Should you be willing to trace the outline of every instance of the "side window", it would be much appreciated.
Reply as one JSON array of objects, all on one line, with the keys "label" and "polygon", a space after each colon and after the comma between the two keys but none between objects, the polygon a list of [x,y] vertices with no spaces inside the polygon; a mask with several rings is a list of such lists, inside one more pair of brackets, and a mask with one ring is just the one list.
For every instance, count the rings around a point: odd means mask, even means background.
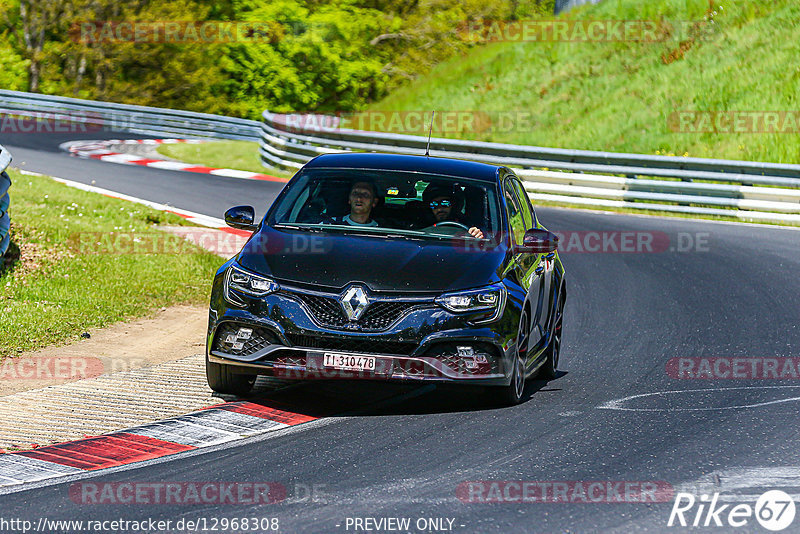
[{"label": "side window", "polygon": [[514,185],[524,221],[526,229],[530,229],[534,227],[534,217],[529,198],[521,183],[517,180],[510,180]]},{"label": "side window", "polygon": [[507,208],[508,218],[512,236],[514,243],[518,245],[523,243],[524,234],[526,229],[525,222],[519,204],[516,191],[515,192],[512,180],[506,180],[504,188],[504,195]]}]

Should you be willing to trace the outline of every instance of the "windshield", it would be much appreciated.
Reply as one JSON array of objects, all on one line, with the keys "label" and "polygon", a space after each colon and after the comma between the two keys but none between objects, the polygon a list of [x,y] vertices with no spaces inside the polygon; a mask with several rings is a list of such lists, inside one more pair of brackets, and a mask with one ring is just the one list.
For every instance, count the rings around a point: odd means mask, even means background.
[{"label": "windshield", "polygon": [[272,211],[268,223],[272,226],[289,226],[321,231],[355,231],[379,235],[394,234],[423,239],[437,239],[459,237],[466,239],[488,239],[500,231],[499,206],[495,184],[463,178],[412,172],[353,169],[313,169],[304,171],[289,187]]}]

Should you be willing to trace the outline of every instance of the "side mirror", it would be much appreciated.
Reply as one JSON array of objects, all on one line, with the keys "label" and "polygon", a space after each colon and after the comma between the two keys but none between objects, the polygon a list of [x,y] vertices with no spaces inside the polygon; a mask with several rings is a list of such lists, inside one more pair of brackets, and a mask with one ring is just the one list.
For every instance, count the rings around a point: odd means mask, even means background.
[{"label": "side mirror", "polygon": [[255,217],[255,212],[253,207],[249,206],[237,206],[229,209],[225,212],[224,217],[226,224],[231,227],[244,230],[254,231],[259,227],[254,223]]},{"label": "side mirror", "polygon": [[548,253],[557,251],[559,239],[557,235],[544,229],[529,229],[524,235],[523,244],[515,246],[515,252],[520,253]]}]

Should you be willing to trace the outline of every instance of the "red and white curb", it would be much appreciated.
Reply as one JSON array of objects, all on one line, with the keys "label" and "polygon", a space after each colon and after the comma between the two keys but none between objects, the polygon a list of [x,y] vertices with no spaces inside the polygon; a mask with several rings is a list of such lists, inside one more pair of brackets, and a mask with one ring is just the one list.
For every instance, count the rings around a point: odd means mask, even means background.
[{"label": "red and white curb", "polygon": [[313,416],[290,412],[256,402],[238,401],[218,405],[177,417],[99,436],[17,452],[0,453],[0,487],[12,486],[70,475],[131,464],[233,441],[313,421],[319,418]]},{"label": "red and white curb", "polygon": [[286,179],[260,173],[226,168],[214,168],[196,164],[150,158],[133,154],[119,153],[108,148],[115,145],[152,145],[186,143],[195,144],[204,143],[209,141],[197,139],[156,139],[134,140],[126,140],[103,140],[73,141],[62,143],[60,148],[77,157],[127,165],[137,165],[166,170],[172,170],[205,174],[235,178],[279,182],[286,182]]}]

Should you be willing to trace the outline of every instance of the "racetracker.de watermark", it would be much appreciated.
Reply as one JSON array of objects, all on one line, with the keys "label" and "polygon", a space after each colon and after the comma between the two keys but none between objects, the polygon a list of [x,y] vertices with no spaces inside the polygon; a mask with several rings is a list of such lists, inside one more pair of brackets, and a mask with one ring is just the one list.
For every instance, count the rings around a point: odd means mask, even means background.
[{"label": "racetracker.de watermark", "polygon": [[122,131],[125,125],[115,120],[109,120],[97,113],[76,111],[54,113],[33,112],[20,115],[13,113],[0,113],[0,134],[41,134],[86,133],[102,131]]},{"label": "racetracker.de watermark", "polygon": [[710,248],[710,232],[679,232],[672,236],[668,233],[657,231],[568,231],[564,232],[554,231],[559,238],[559,253],[653,253],[676,252],[682,253],[695,252],[708,252]]},{"label": "racetracker.de watermark", "polygon": [[463,40],[476,43],[493,42],[563,42],[586,43],[621,42],[639,42],[650,43],[679,42],[689,40],[710,40],[715,32],[714,24],[706,20],[673,21],[661,20],[626,20],[612,19],[598,20],[529,19],[525,20],[481,20],[464,22],[458,26],[458,32]]},{"label": "racetracker.de watermark", "polygon": [[277,21],[103,21],[79,21],[71,25],[69,32],[70,37],[74,42],[87,43],[153,43],[190,44],[197,43],[206,44],[256,41],[267,42],[275,42],[284,38],[284,30]]},{"label": "racetracker.de watermark", "polygon": [[[188,228],[183,228],[176,234],[161,232],[84,232],[71,235],[67,242],[70,249],[79,254],[137,255],[142,254],[195,254],[199,252],[197,247],[223,255],[232,256],[241,250],[248,237],[225,229]],[[260,234],[247,243],[247,252],[267,254],[307,254],[314,255],[327,253],[332,245],[320,235],[274,234],[268,235]]]},{"label": "racetracker.de watermark", "polygon": [[308,132],[334,132],[340,130],[376,131],[388,133],[421,134],[427,135],[430,131],[440,134],[445,133],[478,133],[496,131],[500,128],[506,128],[510,131],[515,130],[523,121],[523,116],[528,117],[524,124],[530,124],[533,116],[531,112],[493,112],[469,110],[438,110],[433,114],[428,110],[371,110],[358,112],[350,111],[334,111],[323,114],[311,112],[301,112],[273,115],[272,120],[284,130],[297,133]]},{"label": "racetracker.de watermark", "polygon": [[120,504],[185,505],[199,504],[230,505],[250,504],[274,504],[284,501],[287,496],[286,486],[275,482],[91,482],[78,482],[69,486],[69,496],[73,503],[85,505]]},{"label": "racetracker.de watermark", "polygon": [[[673,235],[658,231],[605,231],[601,230],[579,231],[564,231],[556,230],[552,232],[558,237],[558,254],[637,254],[660,253],[688,253],[709,252],[711,248],[710,242],[711,236],[710,232],[679,232]],[[502,241],[502,236],[490,235],[488,244],[483,240],[461,239],[457,240],[455,245],[466,252],[482,252]]]},{"label": "racetracker.de watermark", "polygon": [[71,501],[80,505],[114,505],[125,504],[148,505],[256,505],[286,503],[312,503],[327,504],[330,498],[326,485],[317,483],[295,483],[289,487],[279,482],[168,481],[148,482],[93,482],[89,481],[72,483],[67,490]]},{"label": "racetracker.de watermark", "polygon": [[33,380],[76,380],[96,377],[104,373],[106,367],[103,361],[98,357],[56,356],[48,357],[36,356],[38,357],[6,358],[0,364],[0,381]]},{"label": "racetracker.de watermark", "polygon": [[0,382],[39,380],[63,380],[68,381],[94,378],[104,374],[128,371],[145,366],[149,361],[143,358],[119,356],[107,357],[81,356],[37,356],[6,358],[0,363]]},{"label": "racetracker.de watermark", "polygon": [[800,379],[800,358],[794,357],[676,357],[668,360],[665,366],[666,372],[669,377],[675,379],[720,379],[724,380],[737,379],[794,380]]},{"label": "racetracker.de watermark", "polygon": [[461,482],[456,489],[456,497],[464,503],[618,503],[657,503],[670,502],[675,494],[673,488],[669,483],[662,481],[610,481],[596,480],[574,481],[537,481],[482,480]]},{"label": "racetracker.de watermark", "polygon": [[687,110],[671,112],[667,118],[667,127],[671,132],[692,134],[703,133],[730,134],[800,134],[800,110],[744,111],[729,111],[711,110],[707,111]]}]

